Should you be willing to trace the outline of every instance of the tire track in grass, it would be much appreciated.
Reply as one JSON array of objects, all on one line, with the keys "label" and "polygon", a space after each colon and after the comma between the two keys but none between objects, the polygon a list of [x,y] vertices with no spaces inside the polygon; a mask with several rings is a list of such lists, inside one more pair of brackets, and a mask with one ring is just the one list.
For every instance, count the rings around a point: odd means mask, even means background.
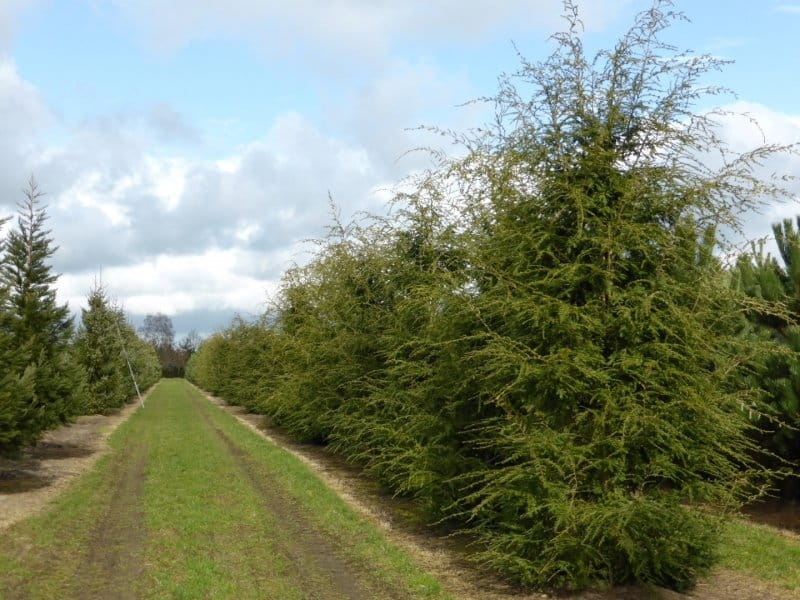
[{"label": "tire track in grass", "polygon": [[402,598],[392,591],[384,588],[378,592],[368,588],[362,582],[364,573],[353,563],[341,557],[334,543],[314,528],[290,500],[264,478],[254,460],[211,420],[204,403],[193,396],[194,404],[208,426],[224,445],[239,472],[257,494],[266,513],[271,514],[281,529],[274,532],[277,550],[285,556],[293,572],[293,580],[310,600],[340,599],[345,600],[371,600],[375,598]]},{"label": "tire track in grass", "polygon": [[74,597],[82,599],[111,598],[125,600],[137,598],[137,583],[141,580],[144,570],[140,555],[144,546],[145,536],[143,497],[147,463],[149,455],[147,445],[137,438],[133,438],[116,457],[111,473],[114,491],[109,508],[96,524],[89,538],[89,547],[77,572],[81,574],[81,580],[75,582]]}]

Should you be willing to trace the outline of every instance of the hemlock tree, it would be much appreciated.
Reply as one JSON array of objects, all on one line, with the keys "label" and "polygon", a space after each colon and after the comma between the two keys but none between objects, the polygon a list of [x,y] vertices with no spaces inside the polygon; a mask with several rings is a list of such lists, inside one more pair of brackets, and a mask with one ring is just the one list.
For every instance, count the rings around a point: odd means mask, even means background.
[{"label": "hemlock tree", "polygon": [[57,249],[52,243],[49,230],[45,228],[46,210],[41,204],[42,193],[32,177],[23,200],[20,204],[17,227],[8,233],[6,251],[0,271],[0,281],[8,293],[6,307],[11,315],[8,325],[8,331],[18,352],[30,361],[22,370],[35,365],[34,388],[34,402],[25,410],[32,436],[62,422],[79,411],[82,372],[74,367],[69,344],[74,329],[67,305],[57,305],[54,284],[58,276],[52,273],[48,261]]},{"label": "hemlock tree", "polygon": [[742,155],[729,152],[716,135],[712,113],[694,111],[697,102],[719,90],[701,84],[720,63],[709,57],[679,53],[660,38],[677,17],[667,0],[656,0],[612,49],[588,58],[583,50],[576,2],[565,2],[569,30],[555,36],[556,52],[540,64],[524,61],[517,75],[501,79],[493,124],[457,139],[466,146],[466,157],[443,162],[421,181],[417,203],[408,203],[407,231],[384,227],[323,241],[314,261],[285,275],[278,318],[264,322],[270,333],[236,325],[206,341],[191,361],[189,374],[201,384],[235,400],[239,381],[259,396],[249,400],[299,437],[328,442],[366,466],[395,492],[413,495],[441,520],[475,536],[479,559],[515,581],[543,588],[581,588],[595,583],[648,582],[685,590],[713,563],[722,514],[752,493],[758,475],[748,413],[758,409],[758,391],[747,387],[741,368],[771,344],[739,336],[744,312],[769,307],[738,292],[713,254],[721,224],[736,230],[741,212],[783,192],[779,184],[757,179],[753,167],[784,147],[764,146]]},{"label": "hemlock tree", "polygon": [[720,90],[703,86],[704,77],[721,65],[711,57],[679,52],[660,39],[665,29],[678,17],[667,0],[657,0],[611,50],[585,56],[576,2],[565,1],[569,29],[553,37],[558,48],[539,64],[524,61],[517,75],[501,79],[495,123],[464,138],[469,156],[441,166],[442,189],[457,189],[464,216],[466,260],[474,288],[464,295],[464,315],[472,314],[479,346],[463,357],[463,369],[441,387],[442,396],[466,377],[474,380],[472,439],[464,440],[482,462],[458,477],[463,494],[449,511],[482,542],[481,560],[525,583],[540,586],[582,587],[594,581],[645,581],[685,590],[713,564],[719,522],[703,507],[732,508],[751,491],[754,446],[748,436],[747,407],[757,399],[734,376],[754,352],[753,342],[736,336],[744,300],[726,284],[724,274],[710,252],[718,225],[739,230],[740,214],[766,200],[786,194],[779,182],[761,181],[753,171],[762,159],[790,148],[766,145],[741,155],[731,152],[715,134],[714,114],[692,110],[699,100]]}]

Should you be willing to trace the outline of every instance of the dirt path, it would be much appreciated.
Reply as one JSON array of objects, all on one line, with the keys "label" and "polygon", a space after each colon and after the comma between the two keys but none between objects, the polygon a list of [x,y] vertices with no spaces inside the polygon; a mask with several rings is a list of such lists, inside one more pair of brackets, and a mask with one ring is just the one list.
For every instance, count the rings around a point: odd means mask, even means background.
[{"label": "dirt path", "polygon": [[147,444],[133,439],[133,445],[127,446],[125,454],[115,456],[111,481],[114,491],[109,507],[95,525],[89,538],[88,549],[78,570],[82,575],[81,580],[75,582],[74,597],[87,600],[97,598],[113,598],[121,600],[137,599],[136,586],[144,571],[141,555],[145,537],[145,525],[142,499],[148,455]]},{"label": "dirt path", "polygon": [[[391,553],[384,539],[357,518],[334,496],[285,454],[261,442],[182,381],[165,380],[156,387],[144,410],[139,411],[115,434],[108,451],[104,439],[134,408],[130,407],[114,421],[98,418],[84,419],[66,432],[55,432],[34,452],[13,467],[28,477],[51,477],[54,467],[44,462],[43,454],[59,449],[58,461],[66,454],[88,461],[105,452],[106,457],[68,489],[36,519],[19,520],[32,507],[15,512],[17,522],[0,531],[0,599],[52,599],[217,598],[295,600],[405,600],[420,597],[415,591],[426,585],[431,599],[441,598],[434,581],[405,558],[392,564],[387,558]],[[9,495],[25,498],[44,487]],[[69,474],[73,479],[78,470],[74,465]]]},{"label": "dirt path", "polygon": [[292,579],[296,581],[308,599],[368,600],[378,597],[395,598],[399,600],[406,597],[386,589],[376,590],[369,583],[369,576],[356,564],[342,556],[333,541],[317,530],[309,520],[286,495],[268,479],[264,478],[250,455],[216,425],[212,421],[208,413],[208,406],[196,396],[195,403],[206,424],[230,454],[236,467],[259,497],[264,513],[277,517],[278,527],[270,532],[276,540],[276,547],[288,561]]},{"label": "dirt path", "polygon": [[[439,579],[450,593],[462,600],[538,600],[555,597],[547,594],[522,590],[508,585],[487,573],[480,572],[467,562],[463,544],[453,539],[444,539],[431,534],[427,528],[409,521],[404,515],[409,513],[409,504],[401,500],[385,497],[359,470],[321,447],[296,443],[277,428],[270,427],[263,416],[250,413],[241,407],[231,406],[218,398],[205,394],[210,401],[224,409],[261,436],[293,454],[313,469],[322,480],[348,502],[354,509],[381,529],[392,541],[414,557],[420,565]],[[591,592],[557,597],[572,600],[725,600],[797,600],[797,593],[786,591],[740,573],[719,569],[687,595],[661,589],[648,590],[634,586],[619,588],[606,592]]]},{"label": "dirt path", "polygon": [[0,458],[0,530],[41,511],[53,499],[66,489],[77,476],[89,470],[108,449],[106,441],[109,435],[139,407],[138,402],[132,402],[113,414],[81,416],[75,422],[46,433],[35,447],[28,449],[17,459]]}]

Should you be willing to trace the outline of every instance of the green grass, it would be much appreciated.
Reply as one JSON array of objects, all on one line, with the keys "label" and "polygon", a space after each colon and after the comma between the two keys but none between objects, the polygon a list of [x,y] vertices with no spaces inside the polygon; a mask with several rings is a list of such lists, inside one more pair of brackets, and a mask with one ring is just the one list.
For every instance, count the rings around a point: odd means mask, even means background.
[{"label": "green grass", "polygon": [[[0,534],[0,598],[76,598],[85,586],[102,585],[102,572],[86,566],[91,546],[97,539],[97,523],[120,507],[115,492],[115,474],[131,462],[134,448],[146,459],[140,499],[135,517],[142,529],[134,560],[142,569],[129,588],[139,598],[263,598],[298,599],[308,597],[313,586],[326,586],[313,572],[304,573],[284,550],[292,544],[280,517],[265,509],[264,493],[250,479],[254,479],[282,498],[342,553],[348,564],[359,565],[379,599],[381,590],[405,590],[410,598],[447,598],[439,583],[331,491],[300,460],[263,439],[227,413],[201,397],[200,393],[182,380],[165,380],[152,392],[145,409],[136,411],[109,439],[112,451],[52,503],[48,511],[11,527]],[[747,574],[789,590],[800,590],[800,541],[767,527],[736,521],[725,527],[720,566]],[[240,468],[245,460],[249,470]]]},{"label": "green grass", "polygon": [[800,590],[800,538],[782,535],[771,527],[740,521],[733,521],[726,526],[720,550],[720,567],[742,572],[789,590]]},{"label": "green grass", "polygon": [[[302,572],[307,564],[285,548],[302,548],[290,536],[280,516],[265,510],[265,490],[287,501],[289,506],[344,555],[346,565],[356,565],[359,579],[373,598],[398,592],[412,598],[446,598],[438,582],[419,568],[408,556],[390,544],[378,530],[354,513],[337,495],[326,488],[302,462],[263,439],[207,400],[183,380],[163,380],[152,393],[144,410],[138,410],[109,438],[113,451],[61,495],[46,513],[17,524],[0,534],[0,598],[41,598],[74,597],[85,587],[108,585],[100,571],[86,559],[92,555],[90,545],[98,543],[97,523],[120,506],[112,481],[129,462],[134,447],[146,460],[142,487],[127,527],[138,536],[134,563],[142,566],[128,585],[137,598],[271,598],[293,600],[317,594],[328,598],[323,570]],[[251,470],[246,472],[236,463],[245,459]]]},{"label": "green grass", "polygon": [[356,560],[370,562],[375,574],[387,581],[413,591],[415,598],[440,598],[445,597],[438,582],[415,566],[406,554],[388,542],[384,536],[350,509],[337,494],[324,485],[302,461],[272,444],[248,429],[241,426],[233,416],[209,404],[209,411],[214,422],[241,445],[249,454],[257,459],[265,478],[276,481],[295,498],[319,527],[335,540],[349,540],[343,549]]}]

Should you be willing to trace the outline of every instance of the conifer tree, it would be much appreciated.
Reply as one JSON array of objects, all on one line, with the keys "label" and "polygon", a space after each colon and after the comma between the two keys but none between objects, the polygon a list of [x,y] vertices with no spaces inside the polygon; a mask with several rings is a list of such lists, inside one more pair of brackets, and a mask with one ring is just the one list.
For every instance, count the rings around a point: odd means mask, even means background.
[{"label": "conifer tree", "polygon": [[[16,346],[12,330],[13,314],[10,309],[7,286],[0,284],[0,453],[11,453],[33,441],[34,424],[37,422],[33,389],[33,378],[36,369],[28,365],[29,361],[26,352]],[[7,218],[2,220],[1,225],[8,221]]]},{"label": "conifer tree", "polygon": [[[729,151],[716,134],[713,113],[695,111],[697,101],[719,90],[702,86],[708,73],[721,66],[714,58],[678,52],[661,38],[676,17],[669,0],[655,0],[614,47],[591,57],[584,52],[576,1],[565,0],[568,30],[555,36],[555,53],[539,64],[524,60],[518,74],[502,78],[493,123],[457,138],[466,154],[440,163],[409,198],[406,227],[377,226],[324,239],[313,262],[286,275],[272,335],[255,335],[238,325],[207,340],[192,359],[189,375],[222,394],[235,396],[233,381],[253,383],[264,411],[303,439],[326,442],[367,467],[394,491],[421,499],[436,518],[473,535],[480,560],[518,582],[543,588],[581,588],[596,583],[647,582],[685,590],[713,564],[722,515],[759,490],[748,414],[760,395],[742,377],[753,356],[769,345],[740,335],[743,312],[768,307],[739,293],[714,255],[721,225],[738,230],[742,212],[786,191],[754,174],[759,161],[788,148],[766,145],[741,155]],[[251,369],[273,362],[249,353],[280,353],[281,364],[258,382]]]},{"label": "conifer tree", "polygon": [[127,382],[128,374],[121,343],[122,315],[112,306],[105,290],[102,285],[95,283],[88,295],[88,308],[82,310],[81,324],[78,330],[75,343],[76,361],[85,369],[87,382],[85,412],[90,413],[101,413],[120,406],[129,398]]},{"label": "conifer tree", "polygon": [[761,457],[765,463],[783,474],[776,483],[781,495],[788,498],[800,497],[800,357],[800,252],[800,215],[796,230],[790,218],[772,226],[781,261],[770,255],[764,255],[763,241],[759,246],[753,245],[751,254],[740,257],[734,273],[734,284],[748,295],[782,305],[785,309],[767,312],[754,310],[747,313],[752,327],[748,332],[752,338],[769,340],[777,344],[773,351],[760,353],[755,360],[755,372],[749,380],[766,391],[761,409],[752,413],[759,429],[753,434],[769,453]]},{"label": "conifer tree", "polygon": [[62,422],[79,411],[82,372],[74,367],[69,346],[73,330],[72,319],[66,306],[57,303],[54,285],[58,276],[52,272],[49,260],[57,249],[45,224],[47,219],[46,208],[41,205],[42,193],[32,176],[23,201],[19,203],[17,227],[9,232],[4,259],[0,271],[0,281],[8,292],[6,307],[10,314],[8,330],[14,345],[31,362],[21,367],[22,371],[35,365],[34,388],[34,401],[25,413],[31,418],[28,428],[34,437],[42,430]]}]

